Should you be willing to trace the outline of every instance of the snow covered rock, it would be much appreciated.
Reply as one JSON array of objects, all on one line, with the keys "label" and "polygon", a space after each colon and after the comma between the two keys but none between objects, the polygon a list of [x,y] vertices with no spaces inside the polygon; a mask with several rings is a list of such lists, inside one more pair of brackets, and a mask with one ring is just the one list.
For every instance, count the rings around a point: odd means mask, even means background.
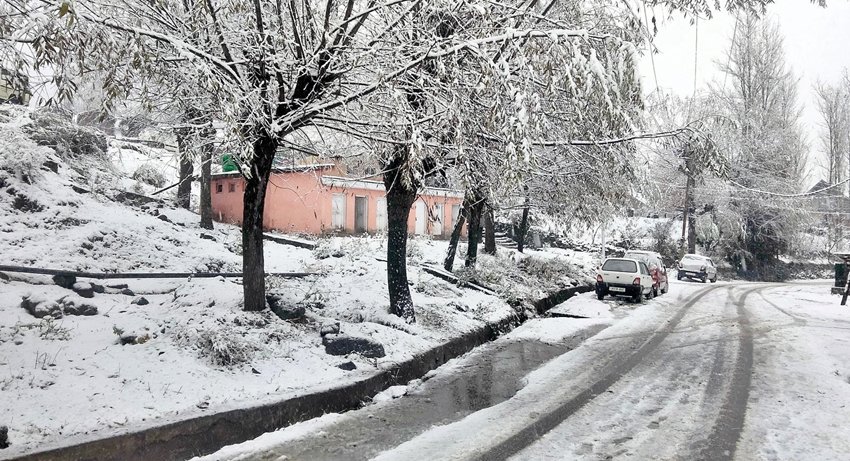
[{"label": "snow covered rock", "polygon": [[271,294],[267,296],[267,301],[271,309],[277,316],[283,320],[293,320],[303,318],[306,313],[306,310],[304,306],[299,304],[294,304],[284,299],[278,295]]},{"label": "snow covered rock", "polygon": [[28,311],[32,315],[37,318],[42,318],[49,315],[55,318],[62,318],[62,306],[55,302],[49,301],[41,295],[35,294],[29,294],[24,296],[23,297],[21,307]]},{"label": "snow covered rock", "polygon": [[368,337],[356,337],[343,334],[328,334],[323,337],[323,343],[327,354],[334,355],[344,355],[356,353],[368,358],[377,358],[386,356],[385,350],[382,344]]},{"label": "snow covered rock", "polygon": [[356,369],[358,367],[352,361],[348,361],[337,365],[337,369],[338,368],[345,371],[352,371]]},{"label": "snow covered rock", "polygon": [[131,302],[131,304],[142,306],[150,304],[149,303],[149,302],[145,297],[141,296],[134,298]]},{"label": "snow covered rock", "polygon": [[84,301],[80,296],[69,295],[60,299],[63,308],[63,312],[67,315],[74,315],[89,316],[96,315],[98,311],[97,307]]},{"label": "snow covered rock", "polygon": [[66,275],[59,275],[57,274],[52,277],[53,282],[60,287],[68,289],[72,289],[74,284],[76,283],[76,279],[74,276]]},{"label": "snow covered rock", "polygon": [[73,291],[82,297],[86,298],[90,298],[94,297],[94,290],[93,286],[89,283],[85,282],[77,282],[72,285]]},{"label": "snow covered rock", "polygon": [[329,334],[338,334],[340,331],[340,325],[339,321],[334,323],[327,323],[321,326],[320,331],[320,336],[324,337]]},{"label": "snow covered rock", "polygon": [[141,344],[145,343],[151,339],[150,333],[146,332],[142,332],[127,330],[126,332],[124,329],[117,327],[113,327],[113,331],[118,335],[119,339],[119,344],[124,345],[132,345]]}]

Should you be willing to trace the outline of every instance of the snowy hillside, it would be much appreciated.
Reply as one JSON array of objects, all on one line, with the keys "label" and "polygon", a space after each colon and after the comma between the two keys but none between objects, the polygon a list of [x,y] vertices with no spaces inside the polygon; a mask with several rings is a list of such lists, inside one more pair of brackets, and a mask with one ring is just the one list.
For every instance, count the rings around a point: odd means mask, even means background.
[{"label": "snowy hillside", "polygon": [[[7,397],[0,402],[0,412],[9,428],[12,454],[64,442],[67,436],[118,431],[262,401],[279,399],[356,380],[481,325],[515,315],[516,310],[501,299],[459,287],[427,274],[420,265],[441,262],[447,244],[419,238],[410,242],[410,276],[418,323],[410,326],[387,313],[385,238],[324,238],[314,251],[266,242],[267,272],[310,272],[316,275],[299,279],[269,278],[270,290],[285,308],[304,309],[303,317],[285,322],[270,311],[243,313],[239,278],[82,280],[75,292],[57,285],[47,276],[8,272],[0,276],[0,388]],[[0,130],[10,140],[0,158],[0,264],[94,272],[175,272],[240,271],[240,230],[217,222],[214,232],[198,228],[198,215],[163,202],[148,202],[130,191],[152,192],[153,188],[130,179],[132,166],[118,164],[114,141],[106,154],[116,163],[98,164],[97,159],[73,157],[35,144],[25,130],[32,121],[25,114],[13,113],[1,121]],[[513,280],[509,288],[515,298],[532,298],[558,286],[569,286],[592,271],[592,262],[564,272],[540,285],[521,271],[502,267],[514,257],[502,252],[499,257],[482,257],[482,272]],[[370,359],[358,354],[337,356],[326,353],[320,332],[338,329],[343,334],[381,344],[387,356]],[[551,270],[556,264],[540,260],[533,270]]]}]

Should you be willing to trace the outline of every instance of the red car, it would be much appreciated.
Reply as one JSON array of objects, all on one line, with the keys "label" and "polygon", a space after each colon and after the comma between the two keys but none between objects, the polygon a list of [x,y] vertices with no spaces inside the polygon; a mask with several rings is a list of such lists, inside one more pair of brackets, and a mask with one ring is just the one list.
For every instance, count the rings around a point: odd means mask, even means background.
[{"label": "red car", "polygon": [[649,251],[635,251],[626,251],[624,258],[629,258],[638,260],[644,262],[648,267],[653,280],[653,285],[654,297],[668,292],[669,288],[667,273],[660,256],[658,253]]}]

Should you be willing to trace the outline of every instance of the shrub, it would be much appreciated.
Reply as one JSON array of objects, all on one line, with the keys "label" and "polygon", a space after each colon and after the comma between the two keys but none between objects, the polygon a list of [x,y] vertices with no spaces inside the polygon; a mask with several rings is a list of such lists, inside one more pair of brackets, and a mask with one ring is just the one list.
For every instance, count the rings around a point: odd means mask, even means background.
[{"label": "shrub", "polygon": [[408,239],[406,250],[407,257],[408,263],[415,264],[421,262],[424,257],[424,253],[419,242],[415,239]]},{"label": "shrub", "polygon": [[221,328],[200,331],[197,336],[196,345],[201,356],[207,358],[215,365],[224,366],[234,366],[249,362],[257,350],[255,345],[241,336],[235,331],[225,327]]},{"label": "shrub", "polygon": [[42,146],[52,147],[61,158],[69,159],[85,158],[104,162],[108,160],[106,155],[108,146],[106,137],[101,131],[73,124],[69,117],[56,111],[46,110],[36,111],[31,115],[32,123],[26,126],[25,130],[36,143]]},{"label": "shrub", "polygon": [[326,259],[332,256],[336,257],[340,257],[344,255],[343,250],[334,245],[331,239],[320,239],[312,251],[313,255],[316,259]]},{"label": "shrub", "polygon": [[650,236],[652,240],[652,250],[659,253],[662,257],[663,262],[667,265],[671,265],[678,260],[678,249],[676,243],[670,234],[673,223],[671,220],[667,222],[656,223],[650,231]]},{"label": "shrub", "polygon": [[163,188],[166,184],[166,179],[163,174],[150,164],[143,164],[136,169],[132,176],[134,180],[145,183],[158,188]]},{"label": "shrub", "polygon": [[0,168],[13,174],[20,179],[26,182],[30,182],[32,178],[38,175],[39,170],[50,154],[50,149],[40,146],[26,136],[19,130],[6,127],[0,127],[0,138],[4,141],[0,143]]}]

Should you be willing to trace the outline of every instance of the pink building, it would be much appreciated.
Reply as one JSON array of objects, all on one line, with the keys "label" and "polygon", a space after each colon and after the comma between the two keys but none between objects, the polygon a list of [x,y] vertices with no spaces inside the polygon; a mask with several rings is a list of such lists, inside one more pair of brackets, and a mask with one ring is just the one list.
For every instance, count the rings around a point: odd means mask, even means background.
[{"label": "pink building", "polygon": [[[319,234],[332,232],[349,233],[372,233],[385,231],[387,227],[386,191],[382,181],[364,180],[344,177],[339,167],[333,163],[276,168],[269,181],[265,203],[264,226],[267,230],[277,230],[289,233]],[[460,191],[440,188],[425,188],[418,197],[412,208],[408,222],[408,231],[412,234],[441,237],[450,235],[459,213],[463,195]],[[241,224],[243,213],[244,180],[238,172],[214,174],[211,181],[212,207],[215,218],[222,222]]]}]

